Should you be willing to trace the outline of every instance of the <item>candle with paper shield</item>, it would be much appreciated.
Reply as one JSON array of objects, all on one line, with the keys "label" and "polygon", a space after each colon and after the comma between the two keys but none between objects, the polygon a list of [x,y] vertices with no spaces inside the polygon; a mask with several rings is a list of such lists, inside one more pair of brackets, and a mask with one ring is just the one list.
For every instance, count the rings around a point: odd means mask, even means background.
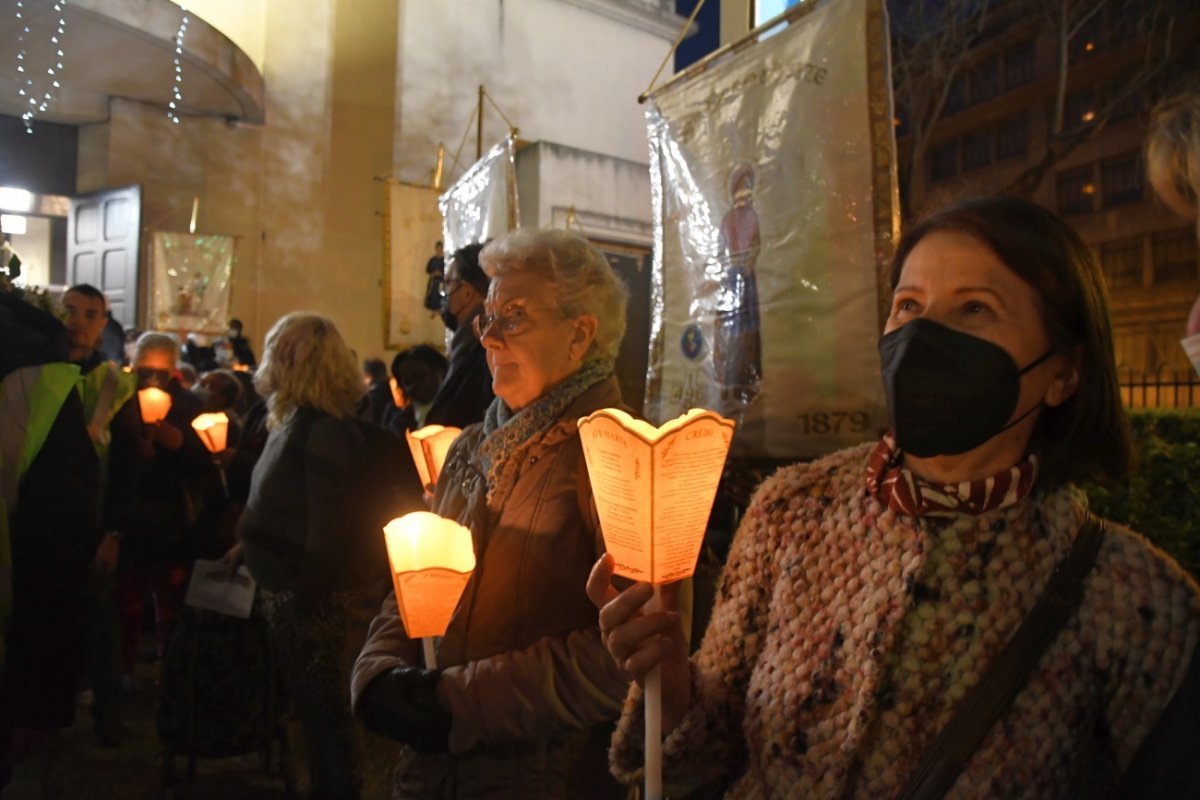
[{"label": "candle with paper shield", "polygon": [[406,432],[406,439],[410,448],[423,488],[430,490],[435,486],[449,449],[453,442],[461,432],[460,428],[438,425],[428,425],[411,432]]},{"label": "candle with paper shield", "polygon": [[229,419],[224,412],[199,414],[192,422],[192,427],[211,454],[216,454],[226,449]]},{"label": "candle with paper shield", "polygon": [[475,567],[475,557],[470,530],[451,520],[424,511],[410,513],[386,524],[384,532],[397,604],[406,632],[410,638],[422,638],[427,668],[436,668],[432,637],[444,634],[462,593]]},{"label": "candle with paper shield", "polygon": [[[616,574],[655,584],[655,594],[646,607],[648,614],[660,610],[659,585],[692,576],[735,426],[733,422],[711,411],[695,409],[658,427],[616,409],[601,409],[578,421],[581,440],[607,550],[614,558]],[[656,667],[647,676],[644,685],[646,800],[662,798],[661,768],[661,669]]]},{"label": "candle with paper shield", "polygon": [[149,425],[158,423],[165,418],[171,407],[172,403],[170,395],[166,392],[155,387],[138,390],[138,397],[141,414],[144,423]]}]

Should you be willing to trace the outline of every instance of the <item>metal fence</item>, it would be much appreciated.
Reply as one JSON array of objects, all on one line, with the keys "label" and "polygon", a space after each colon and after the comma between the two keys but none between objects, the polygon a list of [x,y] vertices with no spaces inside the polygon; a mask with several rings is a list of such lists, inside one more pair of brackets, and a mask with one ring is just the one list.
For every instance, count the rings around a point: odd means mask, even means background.
[{"label": "metal fence", "polygon": [[1135,409],[1152,408],[1187,408],[1200,407],[1200,376],[1193,370],[1169,370],[1161,369],[1154,373],[1135,373],[1130,370],[1118,369],[1118,380],[1122,401],[1127,408]]}]

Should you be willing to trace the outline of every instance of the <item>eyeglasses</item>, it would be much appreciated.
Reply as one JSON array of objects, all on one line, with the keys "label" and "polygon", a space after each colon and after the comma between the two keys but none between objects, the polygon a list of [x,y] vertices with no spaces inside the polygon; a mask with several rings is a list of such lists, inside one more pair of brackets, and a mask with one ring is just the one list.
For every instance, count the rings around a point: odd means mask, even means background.
[{"label": "eyeglasses", "polygon": [[147,367],[137,367],[135,371],[140,383],[147,386],[161,387],[166,385],[170,380],[172,376],[172,371],[165,369],[158,369]]},{"label": "eyeglasses", "polygon": [[520,335],[529,330],[534,324],[528,315],[526,307],[518,303],[510,303],[496,313],[490,313],[486,310],[474,318],[472,326],[477,337],[480,341],[495,328],[494,334],[506,337]]},{"label": "eyeglasses", "polygon": [[466,280],[458,280],[448,281],[443,284],[443,294],[447,299],[455,294],[460,289],[466,285]]}]

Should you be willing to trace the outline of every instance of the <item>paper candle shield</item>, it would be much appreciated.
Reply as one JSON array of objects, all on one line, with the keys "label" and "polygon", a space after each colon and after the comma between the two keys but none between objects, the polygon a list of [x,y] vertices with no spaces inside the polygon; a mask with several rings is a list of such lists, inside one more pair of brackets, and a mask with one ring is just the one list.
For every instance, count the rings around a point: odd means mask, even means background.
[{"label": "paper candle shield", "polygon": [[171,407],[172,403],[170,395],[166,392],[155,387],[138,390],[139,405],[144,424],[155,424],[164,419]]},{"label": "paper candle shield", "polygon": [[476,564],[470,530],[456,523],[429,512],[413,512],[390,522],[383,528],[398,607],[409,638],[442,636]]},{"label": "paper candle shield", "polygon": [[660,584],[692,576],[734,430],[734,423],[709,410],[695,409],[658,427],[615,409],[603,409],[579,420],[580,436],[607,549],[614,557],[616,574]]},{"label": "paper candle shield", "polygon": [[449,449],[453,442],[461,432],[460,428],[437,425],[429,425],[411,432],[406,432],[406,439],[410,448],[423,487],[429,487],[436,484]]},{"label": "paper candle shield", "polygon": [[224,412],[199,414],[192,422],[192,426],[208,450],[213,454],[226,450],[229,419]]}]

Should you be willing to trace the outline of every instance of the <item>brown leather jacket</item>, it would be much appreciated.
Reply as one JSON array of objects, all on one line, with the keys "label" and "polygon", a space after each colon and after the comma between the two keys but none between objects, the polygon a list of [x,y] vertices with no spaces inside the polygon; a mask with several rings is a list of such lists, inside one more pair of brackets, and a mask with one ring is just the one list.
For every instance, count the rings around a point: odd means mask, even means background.
[{"label": "brown leather jacket", "polygon": [[[483,438],[482,424],[466,428],[451,448],[437,488],[433,510],[471,528],[478,563],[438,649],[438,666],[444,670],[438,688],[440,699],[453,716],[448,755],[426,755],[404,748],[396,775],[395,798],[473,797],[613,797],[618,790],[608,774],[605,754],[612,721],[618,716],[629,684],[600,642],[596,609],[584,594],[590,567],[605,549],[592,503],[576,420],[597,409],[622,405],[617,382],[612,376],[585,391],[554,426],[529,440],[512,458],[521,458],[521,467],[502,507],[488,508],[485,482],[476,451]],[[356,712],[363,692],[372,679],[394,666],[422,663],[420,643],[406,637],[393,595],[388,597],[373,624],[352,676],[351,695]]]}]

